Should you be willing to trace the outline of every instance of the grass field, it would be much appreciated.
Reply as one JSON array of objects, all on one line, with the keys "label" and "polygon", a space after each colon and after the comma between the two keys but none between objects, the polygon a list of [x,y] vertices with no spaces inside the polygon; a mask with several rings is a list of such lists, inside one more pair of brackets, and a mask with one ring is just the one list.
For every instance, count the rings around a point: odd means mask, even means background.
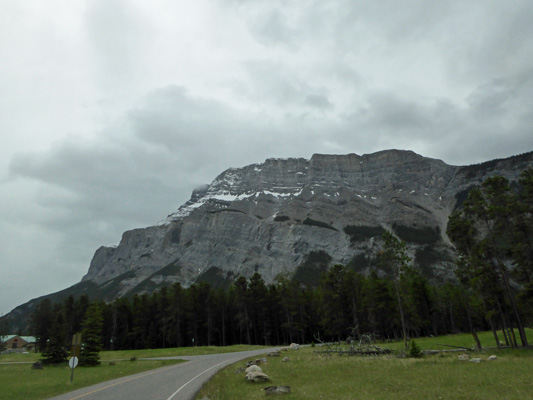
[{"label": "grass field", "polygon": [[[266,396],[262,388],[272,385],[291,386],[291,394],[282,397],[288,399],[412,399],[520,399],[531,398],[533,391],[533,349],[522,349],[488,350],[480,352],[469,352],[472,357],[482,357],[482,363],[459,361],[457,352],[443,353],[416,358],[398,358],[394,356],[346,356],[318,354],[314,351],[324,349],[318,346],[283,352],[281,357],[268,357],[267,365],[261,366],[272,381],[267,383],[250,383],[244,380],[245,373],[235,373],[238,367],[243,367],[245,362],[230,366],[220,372],[202,388],[196,399],[207,397],[211,400],[244,398],[249,399],[262,399]],[[473,347],[473,338],[469,335],[450,335],[436,338],[423,338],[415,340],[423,350],[449,348],[442,345]],[[494,340],[491,331],[480,335],[483,346],[493,346]],[[381,346],[399,349],[404,343],[394,343]],[[497,360],[487,361],[488,355],[497,355]],[[529,330],[527,335],[533,339],[533,331]],[[288,362],[281,361],[284,356],[290,357]]]},{"label": "grass field", "polygon": [[175,356],[180,356],[199,355],[225,353],[242,351],[247,350],[257,350],[266,347],[263,346],[233,345],[224,347],[214,346],[190,347],[159,349],[134,350],[110,351],[104,351],[100,353],[102,360],[125,359],[130,359],[131,357],[142,358],[151,358]]}]

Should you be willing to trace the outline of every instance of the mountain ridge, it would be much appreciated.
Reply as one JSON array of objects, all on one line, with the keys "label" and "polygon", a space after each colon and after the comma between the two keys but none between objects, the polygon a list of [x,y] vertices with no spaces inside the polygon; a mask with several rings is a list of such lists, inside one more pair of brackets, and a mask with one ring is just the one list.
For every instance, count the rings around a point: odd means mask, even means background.
[{"label": "mountain ridge", "polygon": [[423,273],[435,281],[452,279],[454,250],[445,233],[448,216],[466,197],[468,190],[480,184],[487,176],[500,175],[512,181],[517,179],[522,169],[533,166],[533,152],[468,166],[454,166],[437,159],[428,158],[408,150],[384,150],[371,154],[359,155],[352,153],[344,155],[315,154],[310,158],[268,159],[264,162],[225,170],[210,183],[193,190],[190,199],[158,224],[124,232],[118,246],[102,246],[96,250],[87,273],[74,288],[105,300],[146,292],[178,282],[185,286],[204,281],[220,287],[228,286],[238,275],[248,277],[259,271],[267,283],[273,282],[280,276],[290,276],[312,285],[330,265],[338,263],[348,265],[358,272],[367,273],[372,270],[384,273],[375,262],[375,255],[381,250],[380,235],[387,228],[407,243],[410,256]]},{"label": "mountain ridge", "polygon": [[[355,255],[348,236],[343,232],[346,226],[377,226],[392,230],[395,225],[428,227],[440,229],[442,242],[446,245],[451,245],[445,234],[447,218],[457,202],[457,195],[478,183],[485,175],[484,170],[491,167],[510,179],[516,179],[515,168],[496,169],[498,164],[509,162],[509,159],[494,160],[471,167],[451,166],[440,160],[424,157],[411,151],[399,150],[384,150],[371,154],[359,155],[352,153],[345,155],[314,154],[311,158],[268,159],[263,163],[228,169],[217,176],[210,184],[193,191],[190,200],[157,225],[125,232],[118,249],[102,248],[95,254],[88,273],[83,279],[102,283],[129,270],[142,270],[144,278],[171,263],[178,262],[181,266],[181,276],[174,280],[189,285],[210,268],[247,276],[260,269],[268,283],[280,273],[292,273],[311,251],[324,251],[332,256],[332,263],[348,263]],[[286,270],[274,266],[273,260],[283,261],[287,266]],[[322,228],[331,227],[330,231],[315,231],[310,235],[311,227]],[[236,227],[239,223],[250,228],[246,234]],[[149,252],[133,251],[141,243]],[[280,256],[271,250],[274,245],[284,255]],[[218,232],[214,235],[206,230],[208,226]],[[210,238],[197,244],[198,237]],[[291,246],[279,246],[284,239]],[[301,237],[315,237],[309,242]],[[205,256],[205,250],[210,250],[211,256]],[[525,157],[527,163],[531,161],[530,155]],[[283,228],[271,230],[276,225]],[[228,271],[227,265],[235,266]],[[243,247],[248,254],[243,256]]]}]

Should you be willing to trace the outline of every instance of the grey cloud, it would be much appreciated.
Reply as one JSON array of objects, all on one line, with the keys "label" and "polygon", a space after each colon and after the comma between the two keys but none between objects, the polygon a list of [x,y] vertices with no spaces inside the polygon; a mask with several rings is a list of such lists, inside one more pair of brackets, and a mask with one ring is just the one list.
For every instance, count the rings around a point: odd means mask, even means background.
[{"label": "grey cloud", "polygon": [[146,60],[144,56],[150,42],[151,28],[148,20],[140,15],[131,3],[120,0],[97,0],[88,2],[84,20],[88,40],[92,50],[92,59],[97,67],[96,73],[104,89],[121,85],[126,86],[134,79],[139,79],[146,66]]},{"label": "grey cloud", "polygon": [[294,71],[281,63],[272,62],[261,60],[252,60],[245,64],[249,79],[249,84],[241,88],[242,94],[252,101],[260,103],[270,104],[277,107],[292,106],[299,107],[304,106],[326,110],[332,107],[327,89],[323,87],[319,87],[307,82],[300,77],[298,71]]},{"label": "grey cloud", "polygon": [[372,137],[375,144],[382,148],[402,148],[414,150],[423,155],[439,158],[450,164],[474,163],[521,153],[533,149],[533,136],[530,129],[533,124],[533,112],[526,113],[524,109],[528,103],[527,99],[532,92],[531,88],[524,86],[519,89],[514,79],[512,82],[495,81],[484,84],[477,88],[466,99],[466,107],[455,103],[447,99],[434,99],[424,102],[420,99],[400,97],[393,93],[382,92],[369,95],[366,103],[355,112],[344,116],[340,128],[336,133],[335,138],[340,143],[351,143],[355,146],[365,136]]},{"label": "grey cloud", "polygon": [[380,37],[384,40],[396,43],[414,40],[426,40],[428,35],[444,26],[448,16],[453,15],[456,7],[454,2],[449,0],[432,3],[422,0],[411,0],[400,3],[393,0],[377,2],[356,2],[349,0],[340,0],[333,2],[326,2],[318,0],[311,0],[300,3],[277,2],[256,0],[253,8],[248,1],[236,2],[241,8],[241,12],[248,21],[248,27],[253,37],[262,44],[288,46],[293,50],[300,48],[303,43],[309,43],[333,34],[336,43],[341,44],[345,51],[351,51],[350,45],[369,37]]},{"label": "grey cloud", "polygon": [[310,94],[305,97],[304,103],[307,105],[314,107],[318,109],[328,109],[332,108],[332,105],[326,96],[318,94]]},{"label": "grey cloud", "polygon": [[507,84],[501,78],[482,85],[474,90],[467,98],[466,100],[470,107],[476,112],[482,114],[483,117],[489,118],[504,111],[504,109],[511,99],[516,96],[514,89]]},{"label": "grey cloud", "polygon": [[129,117],[135,134],[147,142],[159,144],[171,150],[184,152],[188,150],[198,150],[202,148],[207,152],[220,147],[221,143],[240,133],[240,128],[234,124],[234,117],[230,109],[217,102],[210,100],[195,98],[188,95],[184,87],[170,86],[152,92],[145,100],[141,106],[129,113]]},{"label": "grey cloud", "polygon": [[106,132],[100,140],[91,142],[71,140],[63,142],[47,152],[18,154],[11,160],[9,172],[12,179],[31,180],[41,185],[39,196],[33,200],[46,211],[35,223],[65,235],[66,243],[72,237],[88,235],[83,230],[108,238],[114,235],[118,238],[123,230],[158,222],[188,199],[193,188],[210,181],[226,168],[260,162],[267,157],[291,154],[291,149],[281,145],[285,133],[276,123],[267,128],[264,122],[258,122],[259,116],[239,113],[234,109],[214,101],[190,97],[183,88],[171,86],[153,92],[134,110],[127,115],[124,124]]},{"label": "grey cloud", "polygon": [[367,125],[403,132],[407,130],[411,135],[420,129],[426,129],[430,128],[431,120],[426,109],[416,102],[410,99],[401,98],[395,94],[389,93],[380,93],[369,96],[368,103],[368,111],[364,118],[364,123]]},{"label": "grey cloud", "polygon": [[[525,69],[529,69],[533,55],[533,44],[529,38],[533,35],[533,26],[530,21],[533,17],[533,3],[525,0],[511,3],[507,3],[496,1],[471,3],[466,1],[460,6],[455,7],[455,20],[463,23],[457,23],[444,33],[447,55],[444,60],[448,65],[449,80],[463,83],[485,81],[522,73]],[[462,18],[456,16],[461,14]]]},{"label": "grey cloud", "polygon": [[494,79],[484,83],[473,90],[466,100],[470,110],[472,118],[476,117],[475,122],[477,126],[491,130],[498,128],[499,132],[506,132],[510,134],[518,133],[521,131],[530,131],[531,124],[533,123],[533,114],[531,110],[531,100],[533,97],[533,69],[530,69],[520,74],[503,78]]},{"label": "grey cloud", "polygon": [[298,49],[298,35],[294,28],[290,27],[286,16],[282,13],[280,9],[274,9],[267,12],[263,12],[253,17],[250,22],[249,28],[252,35],[260,43],[266,46],[272,46],[279,45],[286,46],[293,51]]}]

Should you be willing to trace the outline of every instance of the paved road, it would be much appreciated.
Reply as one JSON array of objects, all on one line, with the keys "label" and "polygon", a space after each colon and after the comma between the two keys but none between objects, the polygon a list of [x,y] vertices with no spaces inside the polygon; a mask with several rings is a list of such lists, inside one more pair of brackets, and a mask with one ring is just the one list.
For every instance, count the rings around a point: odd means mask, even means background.
[{"label": "paved road", "polygon": [[50,400],[138,400],[192,400],[202,386],[206,382],[220,369],[230,364],[246,358],[256,356],[270,352],[276,349],[264,349],[259,350],[231,353],[198,356],[164,357],[160,359],[181,359],[188,360],[187,362],[157,369],[105,382],[51,398]]}]

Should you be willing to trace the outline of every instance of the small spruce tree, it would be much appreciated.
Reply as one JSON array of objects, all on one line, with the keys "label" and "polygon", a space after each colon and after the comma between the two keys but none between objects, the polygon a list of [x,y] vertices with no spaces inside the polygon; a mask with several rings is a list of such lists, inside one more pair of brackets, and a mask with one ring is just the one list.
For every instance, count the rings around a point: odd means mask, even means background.
[{"label": "small spruce tree", "polygon": [[422,352],[420,348],[417,343],[413,340],[410,343],[409,352],[409,356],[417,358],[422,356]]}]

